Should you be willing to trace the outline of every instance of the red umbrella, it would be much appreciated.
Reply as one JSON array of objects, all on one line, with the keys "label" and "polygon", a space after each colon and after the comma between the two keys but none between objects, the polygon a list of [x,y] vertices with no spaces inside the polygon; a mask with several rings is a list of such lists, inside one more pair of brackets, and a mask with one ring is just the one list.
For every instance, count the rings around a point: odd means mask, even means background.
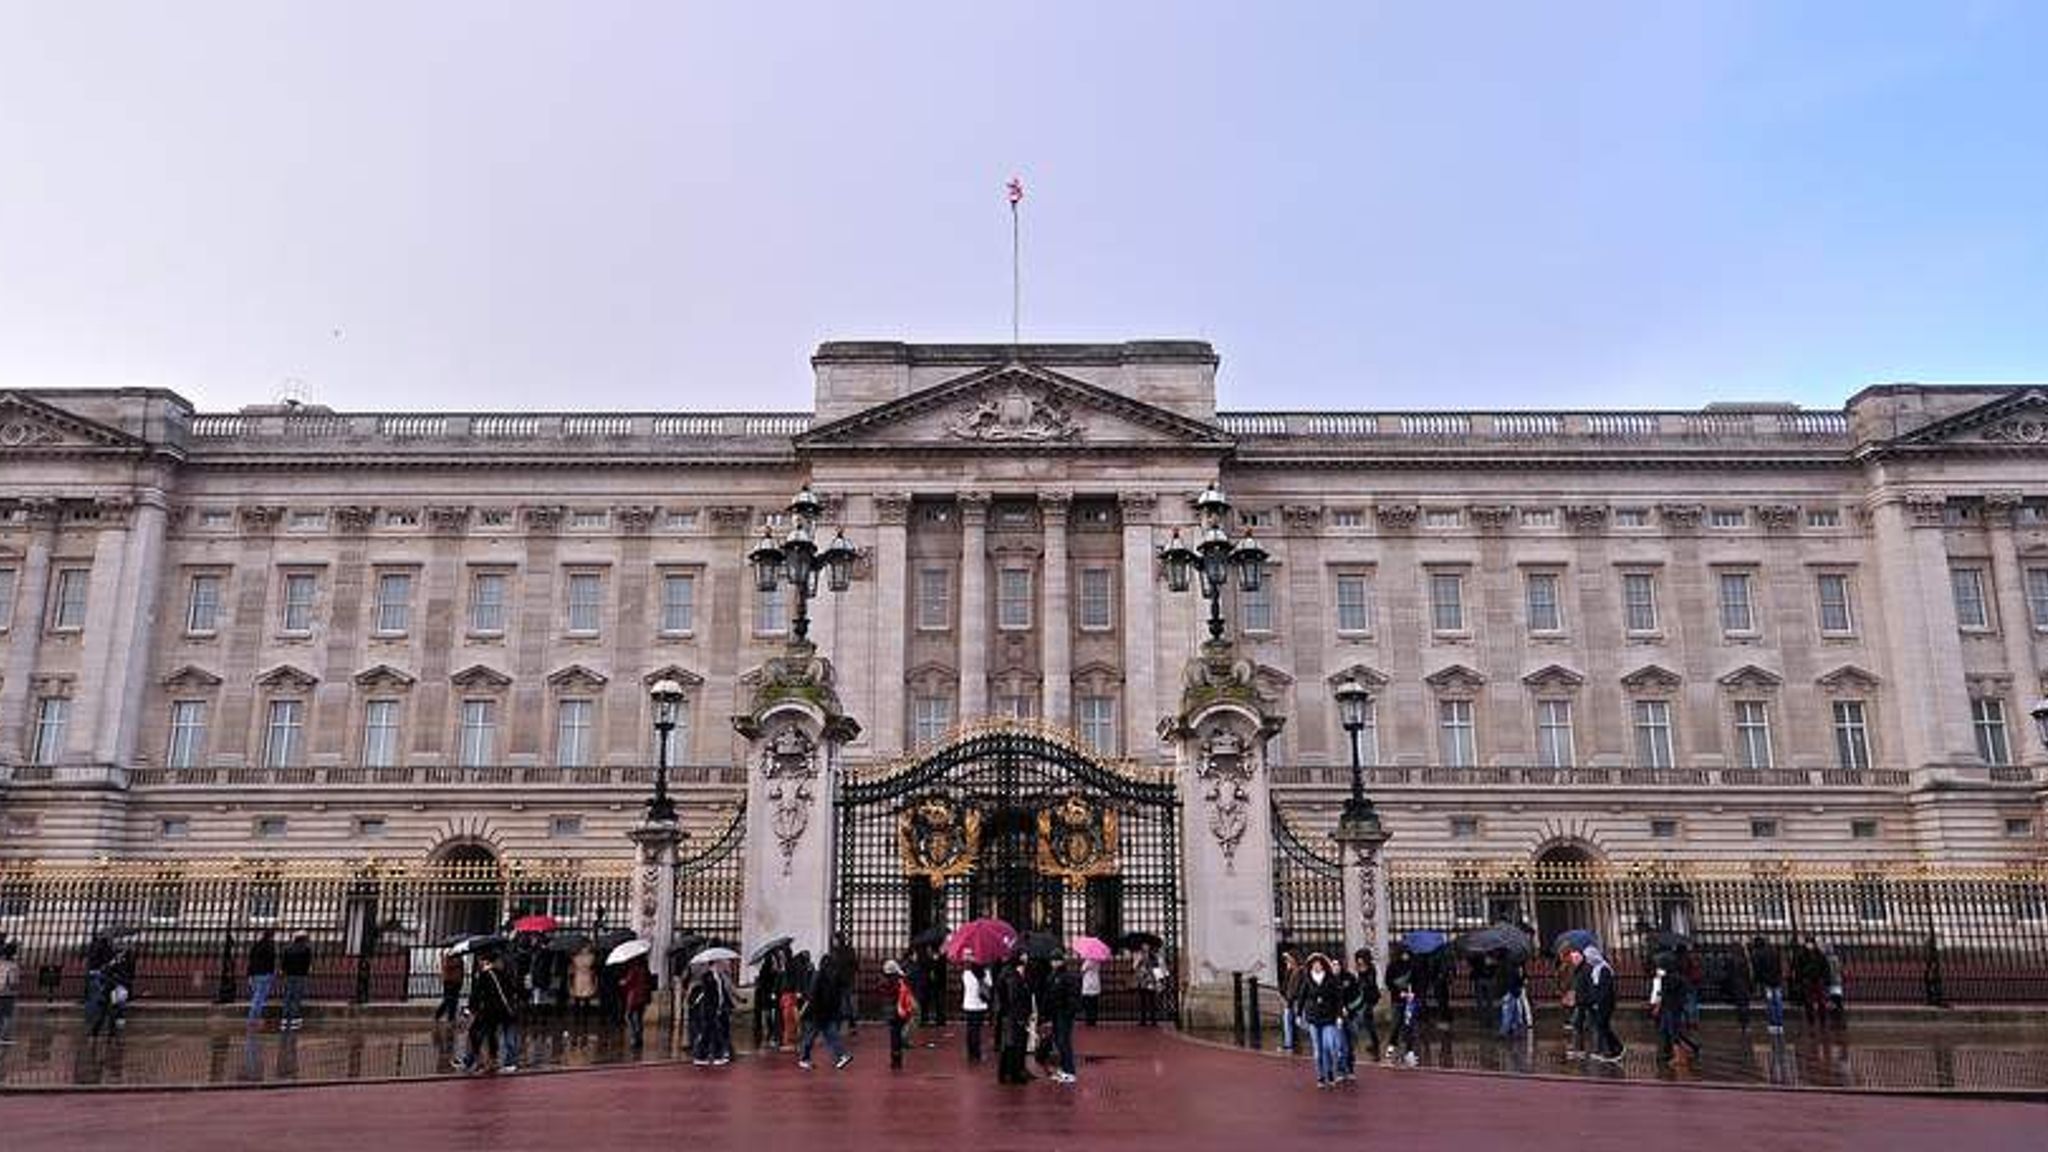
[{"label": "red umbrella", "polygon": [[554,931],[558,926],[558,922],[554,917],[543,914],[523,916],[514,922],[512,926],[515,933],[546,933]]},{"label": "red umbrella", "polygon": [[1014,928],[1000,919],[984,918],[971,921],[959,927],[944,941],[943,952],[947,958],[956,963],[961,962],[966,951],[973,950],[976,962],[998,962],[1006,958],[1017,944],[1018,936]]}]

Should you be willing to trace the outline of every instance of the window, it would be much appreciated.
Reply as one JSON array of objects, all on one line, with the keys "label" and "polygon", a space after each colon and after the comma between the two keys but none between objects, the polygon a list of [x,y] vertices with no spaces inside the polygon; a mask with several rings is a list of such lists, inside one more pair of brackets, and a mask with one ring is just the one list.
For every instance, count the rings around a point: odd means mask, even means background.
[{"label": "window", "polygon": [[1746,523],[1746,512],[1741,509],[1715,509],[1710,512],[1710,525],[1714,528],[1728,529],[1743,528]]},{"label": "window", "polygon": [[1774,767],[1767,706],[1764,701],[1746,700],[1735,703],[1735,725],[1737,761],[1741,769],[1767,769]]},{"label": "window", "polygon": [[568,578],[567,629],[571,634],[594,635],[600,631],[603,602],[602,576],[594,572],[572,572]]},{"label": "window", "polygon": [[188,605],[185,630],[188,634],[209,635],[217,631],[221,602],[222,580],[218,574],[202,573],[191,576],[188,591]]},{"label": "window", "polygon": [[42,697],[38,702],[36,724],[30,762],[37,765],[54,765],[58,760],[64,748],[70,701],[67,697]]},{"label": "window", "polygon": [[698,520],[698,513],[693,510],[672,510],[666,514],[665,525],[669,530],[690,530],[696,527]]},{"label": "window", "polygon": [[1871,759],[1865,704],[1859,700],[1833,701],[1832,710],[1838,766],[1845,771],[1862,771],[1870,767]]},{"label": "window", "polygon": [[946,568],[935,567],[919,569],[917,584],[917,627],[922,630],[944,630],[950,627],[950,573]]},{"label": "window", "polygon": [[1616,508],[1613,513],[1615,527],[1620,528],[1640,528],[1648,526],[1649,518],[1647,509],[1639,508]]},{"label": "window", "polygon": [[1563,626],[1559,593],[1559,578],[1556,573],[1532,572],[1525,575],[1525,605],[1528,630],[1533,633],[1554,633],[1562,631]]},{"label": "window", "polygon": [[1718,575],[1720,621],[1723,632],[1730,634],[1745,634],[1755,632],[1755,617],[1752,601],[1752,579],[1749,573],[1723,572]]},{"label": "window", "polygon": [[1372,632],[1372,620],[1374,612],[1371,576],[1362,573],[1337,574],[1335,581],[1337,625],[1340,634],[1365,635]]},{"label": "window", "polygon": [[785,584],[778,582],[774,588],[766,590],[757,590],[755,604],[755,632],[759,635],[779,635],[787,632],[789,627]]},{"label": "window", "polygon": [[302,700],[271,700],[269,707],[265,742],[264,763],[266,767],[278,768],[292,767],[298,765],[302,743],[305,704]]},{"label": "window", "polygon": [[608,522],[608,512],[604,510],[575,510],[571,516],[571,528],[576,529],[590,530],[606,528]]},{"label": "window", "polygon": [[1971,701],[1974,734],[1978,755],[1983,764],[1993,766],[2005,766],[2011,763],[2003,699],[1979,697]]},{"label": "window", "polygon": [[1623,575],[1624,622],[1626,631],[1632,634],[1656,633],[1658,626],[1654,573],[1645,572],[1630,572]]},{"label": "window", "polygon": [[[2028,568],[2025,574],[2026,593],[2033,626],[2038,631],[2048,631],[2048,568]],[[4,579],[4,574],[0,574],[0,579]]]},{"label": "window", "polygon": [[1848,577],[1838,573],[1824,573],[1817,577],[1821,632],[1825,635],[1845,635],[1853,632],[1853,626]]},{"label": "window", "polygon": [[0,568],[0,632],[5,632],[11,628],[13,609],[17,586],[17,572],[11,568]]},{"label": "window", "polygon": [[189,837],[190,827],[189,817],[166,817],[159,820],[159,838],[168,840],[175,839],[185,839]]},{"label": "window", "polygon": [[1084,630],[1107,630],[1113,626],[1113,596],[1114,590],[1113,573],[1108,567],[1088,567],[1080,571],[1080,613],[1079,626]]},{"label": "window", "polygon": [[1876,819],[1855,819],[1850,822],[1850,832],[1853,840],[1874,840],[1878,837],[1879,825]]},{"label": "window", "polygon": [[402,528],[407,527],[417,527],[419,523],[419,514],[416,510],[402,509],[394,509],[386,512],[383,518],[383,522],[386,527]]},{"label": "window", "polygon": [[919,746],[934,744],[945,736],[951,725],[950,701],[946,697],[934,695],[912,697],[912,712],[913,742]]},{"label": "window", "polygon": [[1429,582],[1433,631],[1440,633],[1464,632],[1465,623],[1462,599],[1462,573],[1436,572],[1429,575]]},{"label": "window", "polygon": [[174,769],[189,769],[199,767],[204,756],[206,725],[206,702],[198,700],[178,700],[171,704],[170,733],[165,762],[167,767]]},{"label": "window", "polygon": [[550,818],[549,834],[550,838],[568,838],[580,836],[583,831],[582,817],[575,815],[557,815]]},{"label": "window", "polygon": [[1753,839],[1776,839],[1779,834],[1779,822],[1775,819],[1758,818],[1750,820],[1750,834]]},{"label": "window", "polygon": [[1670,707],[1669,702],[1661,700],[1639,700],[1632,703],[1636,767],[1645,769],[1664,770],[1672,768],[1675,762]]},{"label": "window", "polygon": [[55,598],[51,616],[51,627],[55,630],[79,630],[85,624],[89,570],[82,568],[63,568],[56,573]]},{"label": "window", "polygon": [[1541,509],[1525,509],[1520,512],[1521,525],[1526,528],[1550,528],[1556,526],[1556,509],[1543,508]]},{"label": "window", "polygon": [[283,816],[260,816],[255,822],[254,834],[259,838],[271,839],[284,837],[287,833],[288,825],[287,818]]},{"label": "window", "polygon": [[482,634],[502,634],[505,625],[506,575],[500,572],[472,572],[470,591],[469,632]]},{"label": "window", "polygon": [[230,511],[222,509],[206,509],[199,516],[199,526],[204,529],[217,530],[226,529],[232,526],[233,516]]},{"label": "window", "polygon": [[381,838],[386,834],[388,823],[385,817],[379,816],[361,816],[354,819],[354,831],[356,836],[363,838]]},{"label": "window", "polygon": [[371,699],[365,705],[362,756],[362,766],[368,768],[389,768],[397,766],[399,755],[399,701],[392,699]]},{"label": "window", "polygon": [[1076,701],[1077,723],[1082,740],[1096,751],[1105,755],[1115,755],[1118,749],[1115,702],[1112,697],[1099,695],[1083,695]]},{"label": "window", "polygon": [[1454,509],[1429,509],[1424,512],[1424,523],[1426,528],[1437,529],[1454,529],[1460,527],[1462,522],[1461,511]]},{"label": "window", "polygon": [[317,588],[317,577],[310,573],[289,573],[284,578],[284,596],[280,626],[283,632],[297,634],[309,633],[312,629],[314,605]]},{"label": "window", "polygon": [[511,509],[495,508],[479,510],[478,521],[481,527],[506,527],[512,524],[512,513]]},{"label": "window", "polygon": [[409,630],[412,578],[409,573],[386,572],[378,575],[376,607],[376,633],[383,635],[403,634]]},{"label": "window", "polygon": [[323,529],[326,524],[326,513],[322,511],[295,511],[290,514],[288,526],[291,530],[316,531]]},{"label": "window", "polygon": [[695,578],[692,574],[668,573],[662,577],[662,592],[660,630],[663,634],[672,635],[688,634],[694,631],[694,598]]},{"label": "window", "polygon": [[497,714],[496,701],[489,699],[466,699],[461,702],[458,754],[460,767],[486,767],[493,763]]},{"label": "window", "polygon": [[1952,592],[1959,626],[1962,630],[1981,631],[1991,628],[1984,588],[1983,570],[1974,568],[1956,568],[1951,571]]},{"label": "window", "polygon": [[1036,714],[1036,698],[1028,693],[1011,692],[997,694],[994,698],[994,712],[996,716],[1022,720],[1033,719]]},{"label": "window", "polygon": [[1651,818],[1650,823],[1650,835],[1652,839],[1668,840],[1676,839],[1678,832],[1678,820],[1671,818]]},{"label": "window", "polygon": [[2030,817],[2006,817],[2003,821],[2003,830],[2006,838],[2031,838],[2034,834],[2034,820]]},{"label": "window", "polygon": [[1023,630],[1031,627],[1033,606],[1032,571],[1020,568],[1005,568],[998,571],[998,594],[997,598],[998,628],[1004,630]]},{"label": "window", "polygon": [[1472,702],[1463,700],[1439,701],[1439,747],[1441,762],[1446,767],[1472,767],[1476,759]]},{"label": "window", "polygon": [[1537,701],[1537,753],[1539,766],[1547,768],[1570,767],[1574,762],[1574,744],[1570,701],[1561,699]]},{"label": "window", "polygon": [[1840,527],[1841,522],[1840,512],[1836,509],[1817,509],[1807,511],[1807,527],[1816,529]]},{"label": "window", "polygon": [[1332,526],[1339,528],[1358,528],[1364,525],[1364,515],[1362,511],[1357,509],[1340,509],[1332,512],[1331,517]]},{"label": "window", "polygon": [[1480,817],[1467,815],[1454,815],[1449,818],[1449,830],[1451,839],[1462,840],[1476,839],[1480,832]]},{"label": "window", "polygon": [[1273,629],[1273,581],[1264,579],[1256,590],[1239,586],[1239,618],[1242,631],[1248,633],[1271,633]]},{"label": "window", "polygon": [[1879,923],[1889,920],[1888,898],[1883,877],[1878,874],[1859,874],[1853,880],[1852,887],[1858,918],[1865,923]]},{"label": "window", "polygon": [[586,767],[591,763],[593,702],[587,698],[562,699],[557,706],[556,760],[558,766],[574,768]]}]

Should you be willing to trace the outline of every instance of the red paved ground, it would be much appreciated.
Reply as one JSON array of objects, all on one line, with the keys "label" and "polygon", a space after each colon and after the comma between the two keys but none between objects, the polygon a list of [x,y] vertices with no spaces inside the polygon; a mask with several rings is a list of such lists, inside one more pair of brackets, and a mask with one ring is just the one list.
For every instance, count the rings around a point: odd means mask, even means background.
[{"label": "red paved ground", "polygon": [[909,1071],[890,1073],[879,1029],[864,1029],[850,1069],[803,1072],[784,1060],[748,1059],[725,1069],[667,1067],[325,1088],[0,1097],[0,1146],[10,1151],[113,1148],[395,1152],[400,1149],[887,1149],[891,1152],[1093,1149],[1218,1149],[1265,1152],[1306,1148],[1600,1150],[1891,1149],[1944,1152],[2048,1147],[2048,1104],[1584,1083],[1364,1068],[1359,1084],[1333,1092],[1315,1090],[1307,1064],[1126,1030],[1085,1033],[1081,1085],[999,1088],[989,1066],[970,1070],[952,1050],[916,1050]]}]

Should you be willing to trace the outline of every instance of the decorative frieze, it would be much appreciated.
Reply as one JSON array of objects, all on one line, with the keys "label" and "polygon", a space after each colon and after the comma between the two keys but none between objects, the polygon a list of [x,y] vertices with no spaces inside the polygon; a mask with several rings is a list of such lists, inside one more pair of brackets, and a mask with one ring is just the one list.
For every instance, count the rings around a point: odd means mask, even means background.
[{"label": "decorative frieze", "polygon": [[873,497],[873,501],[877,523],[883,525],[899,526],[907,524],[912,502],[911,494],[899,492],[895,493],[878,493]]},{"label": "decorative frieze", "polygon": [[1609,517],[1609,509],[1606,505],[1588,504],[1570,504],[1564,506],[1562,511],[1569,531],[1580,534],[1596,534],[1605,530]]},{"label": "decorative frieze", "polygon": [[1793,531],[1798,527],[1800,516],[1799,506],[1786,504],[1766,504],[1756,506],[1755,510],[1759,523],[1767,532],[1782,533]]},{"label": "decorative frieze", "polygon": [[530,506],[523,509],[525,525],[529,533],[539,535],[551,535],[559,532],[566,520],[566,509],[558,504],[545,506]]},{"label": "decorative frieze", "polygon": [[249,535],[268,535],[274,533],[283,520],[285,509],[279,505],[262,504],[258,505],[243,505],[236,509],[242,532]]},{"label": "decorative frieze", "polygon": [[1472,524],[1481,532],[1487,534],[1498,534],[1503,532],[1514,522],[1516,509],[1509,505],[1490,504],[1472,506],[1467,510]]},{"label": "decorative frieze", "polygon": [[1156,513],[1158,502],[1158,494],[1147,492],[1128,492],[1119,494],[1118,498],[1120,513],[1125,526],[1151,523]]},{"label": "decorative frieze", "polygon": [[636,505],[615,507],[612,511],[613,519],[622,535],[645,535],[649,533],[659,512],[654,506]]},{"label": "decorative frieze", "polygon": [[746,535],[754,528],[754,511],[750,506],[740,505],[710,506],[706,511],[714,533],[722,535]]},{"label": "decorative frieze", "polygon": [[1706,514],[1706,506],[1699,504],[1666,503],[1658,505],[1659,519],[1667,533],[1673,535],[1692,535],[1700,531]]},{"label": "decorative frieze", "polygon": [[2006,420],[1987,427],[1983,434],[1985,440],[1992,442],[2037,447],[2048,445],[2048,418],[2038,414],[2031,414]]},{"label": "decorative frieze", "polygon": [[1290,534],[1303,535],[1313,534],[1319,529],[1324,510],[1318,505],[1282,505],[1281,511],[1283,523]]},{"label": "decorative frieze", "polygon": [[2024,501],[2023,493],[2016,490],[1994,490],[1984,494],[1982,499],[1984,516],[1988,523],[2003,524],[2011,524]]},{"label": "decorative frieze", "polygon": [[468,528],[472,509],[465,505],[430,505],[425,509],[428,529],[435,534],[456,535],[464,533]]},{"label": "decorative frieze", "polygon": [[1041,516],[1047,529],[1063,528],[1067,525],[1071,509],[1072,495],[1069,491],[1058,489],[1041,491],[1038,496],[1038,503]]},{"label": "decorative frieze", "polygon": [[1412,532],[1418,524],[1421,513],[1420,505],[1411,503],[1386,503],[1375,506],[1376,522],[1381,533],[1402,534]]},{"label": "decorative frieze", "polygon": [[1914,527],[1941,527],[1944,523],[1946,499],[1941,493],[1920,490],[1906,492],[1901,498]]},{"label": "decorative frieze", "polygon": [[361,535],[367,533],[375,524],[377,510],[373,507],[356,505],[334,506],[330,511],[330,518],[337,532],[347,535]]}]

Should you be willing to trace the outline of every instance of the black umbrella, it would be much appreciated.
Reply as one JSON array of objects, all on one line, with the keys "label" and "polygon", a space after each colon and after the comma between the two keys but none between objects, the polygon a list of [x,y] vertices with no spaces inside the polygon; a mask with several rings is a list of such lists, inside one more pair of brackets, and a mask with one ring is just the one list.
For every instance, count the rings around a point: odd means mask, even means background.
[{"label": "black umbrella", "polygon": [[625,942],[637,938],[637,934],[629,929],[610,929],[599,934],[595,939],[595,944],[598,951],[609,956],[610,951]]},{"label": "black umbrella", "polygon": [[551,951],[573,954],[592,944],[591,938],[583,932],[553,932],[548,939],[547,948]]},{"label": "black umbrella", "polygon": [[1015,948],[1032,959],[1050,958],[1061,953],[1062,947],[1060,939],[1051,933],[1035,931],[1025,933],[1019,940]]},{"label": "black umbrella", "polygon": [[1115,945],[1119,950],[1133,951],[1147,947],[1158,949],[1164,947],[1163,937],[1153,933],[1141,931],[1125,932],[1115,940]]},{"label": "black umbrella", "polygon": [[763,942],[751,951],[747,959],[748,965],[759,964],[765,960],[776,951],[788,948],[793,942],[793,938],[785,935],[775,937]]},{"label": "black umbrella", "polygon": [[1485,928],[1466,933],[1457,938],[1456,945],[1459,951],[1468,954],[1483,954],[1499,951],[1517,959],[1526,958],[1534,952],[1534,941],[1520,929],[1510,924],[1496,923]]},{"label": "black umbrella", "polygon": [[139,926],[123,923],[100,929],[96,935],[112,940],[139,935],[142,930]]},{"label": "black umbrella", "polygon": [[1691,948],[1693,944],[1691,937],[1685,934],[1667,930],[1660,930],[1655,933],[1653,941],[1655,948],[1664,951],[1677,951]]},{"label": "black umbrella", "polygon": [[911,937],[909,942],[912,947],[937,947],[943,944],[948,935],[948,930],[942,927],[931,927]]}]

